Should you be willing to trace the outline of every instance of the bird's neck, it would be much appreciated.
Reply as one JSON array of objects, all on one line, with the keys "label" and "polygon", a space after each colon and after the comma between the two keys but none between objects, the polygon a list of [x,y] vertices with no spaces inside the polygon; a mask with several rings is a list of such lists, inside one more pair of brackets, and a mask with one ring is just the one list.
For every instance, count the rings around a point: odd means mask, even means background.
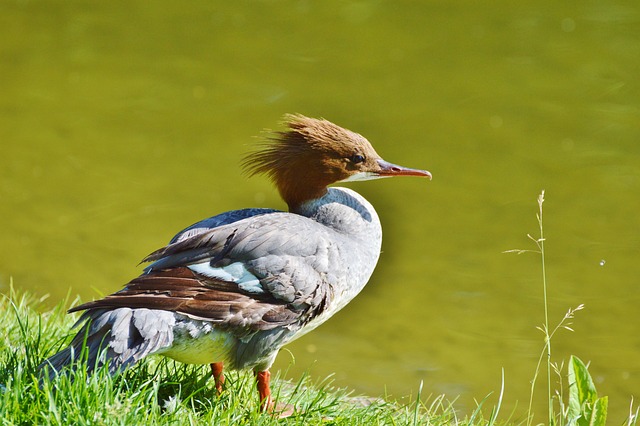
[{"label": "bird's neck", "polygon": [[274,182],[283,200],[287,203],[290,212],[298,213],[303,205],[311,201],[320,199],[327,194],[327,185],[336,180],[312,168],[305,169],[300,163],[288,168],[280,170],[274,177]]},{"label": "bird's neck", "polygon": [[308,203],[323,198],[327,193],[327,187],[323,185],[312,186],[302,180],[294,181],[287,180],[286,183],[277,185],[280,194],[282,198],[287,204],[290,212],[305,215],[300,211],[304,210],[303,206]]},{"label": "bird's neck", "polygon": [[350,235],[358,239],[363,238],[369,241],[381,241],[381,225],[377,214],[374,208],[366,199],[356,192],[346,188],[325,188],[326,193],[321,197],[305,201],[293,212],[307,217],[332,229],[344,235]]}]

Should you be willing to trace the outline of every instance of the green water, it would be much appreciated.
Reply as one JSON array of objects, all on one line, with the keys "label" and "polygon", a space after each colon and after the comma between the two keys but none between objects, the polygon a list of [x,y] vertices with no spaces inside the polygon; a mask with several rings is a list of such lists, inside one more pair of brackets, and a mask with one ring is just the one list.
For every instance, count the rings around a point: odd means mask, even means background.
[{"label": "green water", "polygon": [[[379,267],[364,293],[327,324],[288,347],[296,361],[284,350],[276,365],[294,379],[306,371],[319,380],[333,373],[335,383],[373,396],[388,393],[399,398],[415,393],[424,380],[423,395],[446,393],[464,411],[493,391],[486,404],[495,404],[504,367],[506,407],[522,414],[528,402],[529,386],[542,345],[543,307],[539,257],[501,253],[511,248],[535,248],[525,235],[536,232],[536,197],[546,189],[545,226],[551,322],[555,325],[570,307],[586,304],[573,323],[574,333],[561,330],[553,341],[554,359],[560,361],[574,354],[589,362],[598,390],[610,398],[610,419],[617,424],[626,417],[631,396],[640,397],[640,282],[640,8],[636,1],[404,2],[378,1],[283,2],[150,2],[14,1],[0,2],[0,291],[6,291],[12,277],[17,288],[50,295],[52,305],[70,293],[87,300],[116,290],[141,271],[137,261],[167,242],[174,233],[197,220],[227,210],[253,206],[285,208],[266,179],[244,177],[237,164],[263,128],[275,128],[283,112],[295,112],[324,117],[367,136],[387,161],[432,171],[433,181],[408,178],[351,184],[376,205],[386,233]],[[544,383],[537,389],[537,420],[545,419]]]}]

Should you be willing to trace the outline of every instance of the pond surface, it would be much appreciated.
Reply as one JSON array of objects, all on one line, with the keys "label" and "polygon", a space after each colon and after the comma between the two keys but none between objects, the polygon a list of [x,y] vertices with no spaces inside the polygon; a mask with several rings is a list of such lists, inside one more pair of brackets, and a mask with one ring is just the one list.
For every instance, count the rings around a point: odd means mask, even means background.
[{"label": "pond surface", "polygon": [[[264,128],[277,128],[281,115],[289,111],[324,117],[367,136],[387,161],[432,171],[434,180],[397,179],[349,184],[375,204],[386,232],[380,264],[364,293],[324,326],[292,344],[280,356],[276,366],[294,378],[308,371],[317,381],[333,373],[334,383],[370,395],[414,396],[424,380],[423,394],[459,396],[457,407],[468,412],[491,391],[486,406],[495,404],[505,370],[505,413],[515,407],[520,419],[529,400],[529,387],[544,340],[537,328],[544,321],[540,256],[505,254],[508,249],[536,249],[526,234],[537,235],[537,194],[546,189],[544,217],[550,320],[554,327],[569,308],[584,304],[569,330],[559,330],[553,341],[553,359],[559,363],[573,353],[588,362],[600,394],[609,396],[611,422],[623,423],[632,395],[640,399],[640,79],[640,8],[636,0],[567,2],[538,1],[454,2],[329,1],[325,2],[149,2],[6,1],[0,7],[0,291],[7,291],[11,278],[18,289],[49,296],[52,305],[69,294],[88,300],[116,290],[140,272],[137,262],[188,224],[223,211],[252,206],[285,208],[266,179],[245,177],[237,165]],[[536,395],[537,420],[545,419],[544,382],[539,382]]]}]

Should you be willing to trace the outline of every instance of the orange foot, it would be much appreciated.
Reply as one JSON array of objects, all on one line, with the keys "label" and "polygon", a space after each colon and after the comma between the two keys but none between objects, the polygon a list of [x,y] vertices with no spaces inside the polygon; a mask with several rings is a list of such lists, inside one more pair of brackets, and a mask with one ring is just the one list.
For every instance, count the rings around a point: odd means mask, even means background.
[{"label": "orange foot", "polygon": [[225,380],[223,370],[223,362],[219,362],[210,364],[215,383],[215,387],[218,394],[219,395],[223,392],[223,385]]},{"label": "orange foot", "polygon": [[254,372],[256,378],[258,391],[260,398],[260,411],[269,413],[278,418],[284,418],[289,417],[296,413],[295,406],[289,404],[277,403],[274,402],[271,397],[270,382],[271,374],[269,370]]}]

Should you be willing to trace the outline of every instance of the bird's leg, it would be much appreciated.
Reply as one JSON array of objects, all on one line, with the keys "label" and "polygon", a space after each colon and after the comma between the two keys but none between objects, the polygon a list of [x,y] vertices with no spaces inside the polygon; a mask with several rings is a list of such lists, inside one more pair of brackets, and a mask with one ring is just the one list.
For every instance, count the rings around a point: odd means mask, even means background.
[{"label": "bird's leg", "polygon": [[271,398],[270,381],[271,374],[269,370],[259,371],[254,372],[256,378],[257,384],[257,388],[259,393],[260,399],[260,410],[263,412],[267,412],[273,410],[273,402]]},{"label": "bird's leg", "polygon": [[222,393],[224,381],[225,381],[223,370],[223,362],[219,362],[210,364],[212,373],[215,383],[215,387],[218,394],[219,395]]}]

